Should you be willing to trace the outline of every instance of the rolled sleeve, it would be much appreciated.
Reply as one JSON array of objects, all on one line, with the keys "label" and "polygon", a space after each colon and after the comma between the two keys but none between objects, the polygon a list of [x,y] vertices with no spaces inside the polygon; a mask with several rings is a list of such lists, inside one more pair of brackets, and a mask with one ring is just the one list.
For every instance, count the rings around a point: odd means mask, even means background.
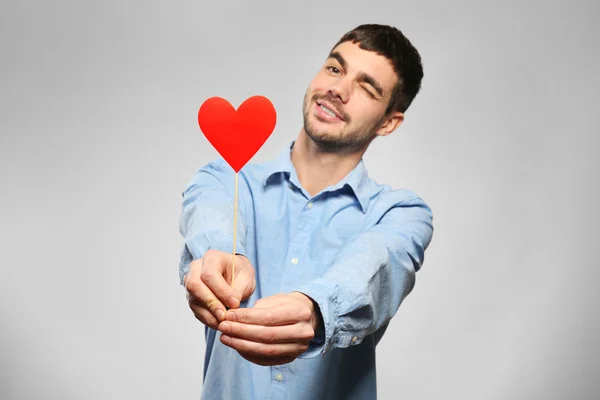
[{"label": "rolled sleeve", "polygon": [[301,286],[297,290],[313,299],[318,305],[321,312],[325,331],[323,344],[318,345],[314,344],[300,358],[309,358],[328,351],[333,348],[344,348],[361,343],[365,337],[373,333],[388,323],[395,314],[403,300],[412,291],[415,281],[415,274],[423,264],[425,251],[431,240],[433,232],[432,213],[428,206],[419,198],[411,198],[400,203],[389,209],[375,226],[361,234],[340,252],[333,264],[324,275]]}]

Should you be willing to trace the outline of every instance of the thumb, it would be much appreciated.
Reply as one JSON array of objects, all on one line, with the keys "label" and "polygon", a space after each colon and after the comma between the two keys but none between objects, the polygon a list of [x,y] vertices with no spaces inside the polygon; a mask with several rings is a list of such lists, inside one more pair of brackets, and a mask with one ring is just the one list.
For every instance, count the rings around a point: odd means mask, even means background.
[{"label": "thumb", "polygon": [[255,275],[253,269],[247,268],[241,268],[236,275],[233,286],[234,295],[240,302],[245,300],[250,297],[255,290],[256,284]]}]

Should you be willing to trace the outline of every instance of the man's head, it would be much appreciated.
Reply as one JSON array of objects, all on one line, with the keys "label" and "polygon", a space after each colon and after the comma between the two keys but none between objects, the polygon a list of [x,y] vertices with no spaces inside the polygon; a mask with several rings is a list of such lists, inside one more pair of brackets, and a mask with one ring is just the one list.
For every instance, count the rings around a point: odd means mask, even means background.
[{"label": "man's head", "polygon": [[325,63],[308,87],[303,104],[304,130],[310,138],[324,150],[331,152],[355,152],[365,149],[376,136],[387,136],[403,121],[405,112],[420,89],[423,72],[420,55],[405,36],[398,29],[388,26],[371,24],[360,26],[346,33],[333,47]]}]

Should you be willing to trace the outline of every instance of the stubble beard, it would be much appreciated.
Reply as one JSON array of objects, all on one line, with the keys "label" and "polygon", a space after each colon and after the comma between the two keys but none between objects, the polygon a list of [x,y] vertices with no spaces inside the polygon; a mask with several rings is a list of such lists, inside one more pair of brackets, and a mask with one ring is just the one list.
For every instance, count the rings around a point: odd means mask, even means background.
[{"label": "stubble beard", "polygon": [[[309,138],[316,144],[320,151],[325,153],[340,154],[349,154],[361,151],[367,147],[376,136],[375,131],[378,126],[383,122],[383,118],[375,124],[371,126],[360,126],[352,130],[348,130],[346,126],[339,133],[335,134],[316,130],[309,120],[309,97],[307,91],[303,104],[303,124],[304,130]],[[313,95],[310,100],[310,105],[318,99],[324,96]],[[350,119],[346,117],[344,122],[349,123]]]}]

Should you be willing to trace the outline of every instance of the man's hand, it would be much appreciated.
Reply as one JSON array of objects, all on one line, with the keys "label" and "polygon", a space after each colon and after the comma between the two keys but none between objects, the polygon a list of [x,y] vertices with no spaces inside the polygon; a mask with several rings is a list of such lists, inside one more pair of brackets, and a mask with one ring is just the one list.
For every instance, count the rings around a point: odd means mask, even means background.
[{"label": "man's hand", "polygon": [[252,308],[229,310],[224,321],[219,324],[218,329],[222,332],[221,339],[222,343],[238,351],[240,355],[249,361],[264,366],[285,364],[291,362],[307,350],[310,342],[314,337],[317,328],[321,322],[317,315],[313,301],[303,293],[293,292],[289,294],[280,294],[260,299],[256,303]]},{"label": "man's hand", "polygon": [[244,256],[236,255],[234,288],[230,286],[232,274],[232,254],[216,250],[208,250],[201,259],[191,261],[189,271],[184,278],[184,283],[187,293],[187,297],[189,305],[197,319],[211,328],[216,329],[225,316],[226,306],[230,308],[239,308],[240,302],[251,296],[256,286],[255,271],[248,259]]}]

